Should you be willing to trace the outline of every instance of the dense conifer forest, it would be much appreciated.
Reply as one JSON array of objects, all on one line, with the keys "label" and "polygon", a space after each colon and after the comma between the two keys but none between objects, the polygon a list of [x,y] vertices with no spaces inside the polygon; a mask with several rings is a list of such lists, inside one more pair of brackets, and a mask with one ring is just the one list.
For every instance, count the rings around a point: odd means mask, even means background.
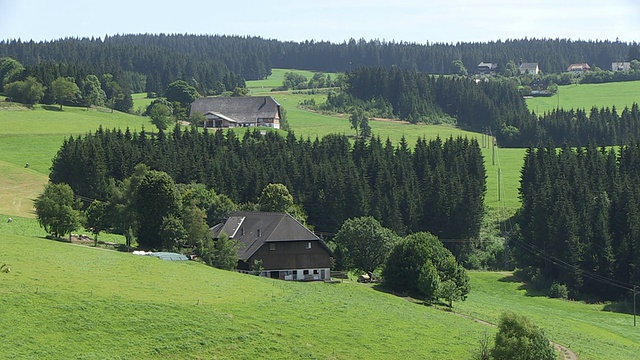
[{"label": "dense conifer forest", "polygon": [[575,296],[581,294],[592,294],[604,299],[613,299],[629,296],[629,292],[640,279],[640,189],[637,185],[640,181],[640,145],[636,142],[622,147],[618,150],[599,148],[592,142],[585,147],[556,149],[553,145],[528,149],[522,171],[520,192],[522,200],[522,207],[516,217],[518,226],[510,243],[520,266],[524,268],[529,267],[531,279],[539,283],[555,281],[568,286]]},{"label": "dense conifer forest", "polygon": [[558,110],[543,114],[529,112],[523,98],[516,85],[507,78],[485,81],[475,81],[466,77],[454,77],[436,76],[394,68],[390,70],[379,68],[358,68],[347,76],[345,90],[329,94],[327,102],[321,109],[348,113],[353,108],[365,108],[372,116],[393,117],[412,122],[434,123],[451,121],[464,128],[480,132],[491,131],[501,147],[524,147],[552,142],[574,146],[584,145],[593,140],[599,145],[622,145],[634,140],[640,129],[640,114],[637,103],[619,112],[614,108],[592,109],[588,112],[582,109]]},{"label": "dense conifer forest", "polygon": [[[482,61],[496,63],[504,70],[509,62],[537,62],[544,73],[561,73],[571,64],[585,62],[603,69],[609,69],[612,61],[640,59],[640,46],[635,43],[557,39],[510,39],[485,43],[428,43],[422,44],[391,41],[352,39],[339,44],[321,41],[286,42],[258,37],[212,35],[152,34],[135,35],[115,35],[102,38],[69,38],[43,42],[25,41],[18,39],[0,41],[0,57],[11,57],[29,67],[44,67],[58,71],[60,76],[84,77],[88,74],[123,73],[123,81],[120,85],[135,92],[144,91],[162,92],[170,82],[180,79],[188,81],[203,94],[215,93],[232,89],[244,80],[261,79],[269,75],[272,68],[305,69],[328,72],[346,72],[359,67],[398,68],[435,74],[450,74],[452,60],[460,60],[471,71]],[[34,74],[44,70],[33,69]]]},{"label": "dense conifer forest", "polygon": [[263,188],[270,183],[281,183],[286,185],[295,199],[307,212],[309,222],[319,231],[336,233],[346,218],[372,215],[386,227],[402,235],[412,232],[428,231],[444,239],[466,239],[477,237],[484,211],[485,171],[479,145],[474,139],[419,140],[413,152],[404,140],[396,148],[390,142],[374,138],[368,141],[358,140],[353,146],[345,135],[332,135],[314,141],[297,139],[291,132],[285,137],[275,133],[262,134],[258,131],[248,131],[239,139],[234,132],[200,132],[194,129],[183,131],[176,127],[173,132],[154,135],[100,129],[96,133],[66,140],[54,160],[50,179],[55,183],[69,183],[77,195],[89,198],[106,200],[108,179],[122,180],[131,175],[136,164],[144,163],[153,169],[165,171],[178,183],[202,183],[238,203],[256,202]]}]

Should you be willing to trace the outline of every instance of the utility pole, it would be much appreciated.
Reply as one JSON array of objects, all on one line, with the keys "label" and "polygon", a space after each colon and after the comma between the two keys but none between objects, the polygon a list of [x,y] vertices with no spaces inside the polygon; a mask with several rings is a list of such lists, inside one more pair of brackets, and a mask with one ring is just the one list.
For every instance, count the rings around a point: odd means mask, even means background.
[{"label": "utility pole", "polygon": [[495,165],[495,142],[492,137],[490,140],[491,140],[492,152],[492,165]]},{"label": "utility pole", "polygon": [[498,202],[502,201],[501,200],[501,169],[502,168],[498,167],[498,176],[497,180],[498,196]]}]

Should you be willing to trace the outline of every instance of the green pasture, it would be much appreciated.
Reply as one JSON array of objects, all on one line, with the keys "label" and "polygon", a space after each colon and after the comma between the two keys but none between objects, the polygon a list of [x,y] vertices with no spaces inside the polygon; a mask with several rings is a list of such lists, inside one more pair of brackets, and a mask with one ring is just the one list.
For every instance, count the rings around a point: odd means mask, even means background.
[{"label": "green pasture", "polygon": [[[282,86],[285,74],[285,73],[290,72],[296,73],[305,76],[307,80],[311,80],[311,79],[316,72],[308,70],[286,69],[272,69],[272,73],[267,79],[261,80],[247,81],[246,85],[249,90],[251,95],[255,95],[259,94],[264,95],[263,93],[269,93],[273,89]],[[336,74],[334,73],[323,73],[326,75],[331,75],[332,78],[335,78]]]},{"label": "green pasture", "polygon": [[134,93],[133,95],[132,93],[133,107],[134,111],[141,113],[143,113],[146,109],[149,104],[155,99],[151,98],[147,98],[147,93]]},{"label": "green pasture", "polygon": [[320,358],[327,359],[393,359],[468,359],[484,331],[494,330],[464,318],[428,307],[354,283],[292,283],[223,271],[193,262],[166,262],[158,259],[47,240],[37,237],[7,234],[1,228],[0,263],[11,266],[10,274],[0,273],[0,354],[7,358],[34,359],[111,359],[134,358],[157,359],[244,359],[253,358],[298,359]]},{"label": "green pasture", "polygon": [[[110,129],[117,128],[124,129],[128,127],[133,131],[138,131],[144,126],[148,129],[155,129],[147,118],[116,112],[84,108],[64,107],[62,112],[51,106],[37,106],[32,110],[14,104],[0,108],[0,170],[5,170],[0,173],[0,213],[26,217],[34,216],[31,203],[47,181],[52,160],[65,138],[95,131],[99,126]],[[288,120],[296,136],[313,140],[334,133],[350,136],[356,135],[346,116],[339,114],[327,115],[299,108],[299,104],[306,99],[315,99],[316,103],[324,102],[327,95],[284,92],[270,93],[286,110]],[[494,154],[487,145],[483,150],[487,171],[487,189],[486,202],[487,206],[514,209],[519,206],[517,192],[523,149],[498,149]],[[409,145],[413,146],[419,137],[425,138],[474,137],[483,145],[482,135],[466,131],[447,125],[417,125],[399,121],[373,120],[370,124],[374,135],[385,141],[388,137],[395,145],[404,136]],[[501,198],[498,198],[498,167],[501,172]],[[143,94],[136,94],[136,99],[146,101]],[[24,167],[28,162],[29,168]]]},{"label": "green pasture", "polygon": [[551,97],[537,97],[526,100],[529,110],[541,114],[545,113],[557,108],[570,109],[583,109],[590,110],[594,105],[598,108],[615,106],[620,111],[626,107],[630,107],[634,103],[640,103],[640,81],[630,81],[628,82],[620,82],[597,84],[579,84],[560,86],[557,94]]},{"label": "green pasture", "polygon": [[64,106],[61,112],[57,106],[38,105],[33,110],[13,103],[0,106],[0,214],[27,217],[33,217],[32,200],[40,193],[47,182],[52,160],[65,138],[96,131],[100,126],[106,129],[120,128],[124,130],[128,127],[133,131],[139,131],[144,126],[148,129],[156,128],[145,118],[104,109],[92,109],[69,107]]},{"label": "green pasture", "polygon": [[[0,263],[11,266],[10,274],[0,273],[0,354],[8,358],[81,358],[85,359],[148,358],[186,359],[203,358],[233,359],[256,358],[294,359],[299,358],[349,359],[353,358],[468,359],[485,333],[493,336],[495,329],[458,315],[466,315],[496,324],[502,311],[513,311],[529,317],[554,341],[569,347],[583,360],[612,359],[633,359],[640,349],[640,335],[633,326],[633,315],[604,311],[606,304],[587,304],[548,298],[527,290],[511,273],[470,272],[472,292],[466,301],[454,303],[453,313],[426,306],[349,281],[334,284],[286,282],[223,271],[192,262],[167,262],[157,259],[44,239],[32,219],[15,219],[12,223],[0,222]],[[24,227],[23,235],[18,234],[17,227]]]},{"label": "green pasture", "polygon": [[640,350],[640,331],[633,324],[633,315],[606,311],[608,304],[590,304],[549,298],[543,294],[530,291],[510,273],[478,272],[470,272],[472,290],[467,301],[453,304],[455,312],[467,315],[497,324],[501,313],[507,311],[519,313],[528,317],[545,330],[546,334],[554,341],[570,348],[576,353],[580,360],[613,359],[636,359]]}]

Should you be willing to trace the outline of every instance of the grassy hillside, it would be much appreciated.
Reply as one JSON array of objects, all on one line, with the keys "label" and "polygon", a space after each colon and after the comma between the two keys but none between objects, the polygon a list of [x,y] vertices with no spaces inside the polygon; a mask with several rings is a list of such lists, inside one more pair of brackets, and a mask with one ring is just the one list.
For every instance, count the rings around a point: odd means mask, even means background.
[{"label": "grassy hillside", "polygon": [[[0,264],[8,263],[12,270],[9,274],[0,273],[0,354],[7,358],[81,358],[85,359],[146,358],[189,359],[197,358],[242,359],[248,358],[303,359],[313,358],[336,359],[368,358],[391,359],[468,359],[484,333],[494,334],[494,329],[457,315],[422,305],[351,282],[334,284],[285,282],[222,271],[192,262],[167,262],[157,259],[52,241],[33,236],[39,229],[26,226],[26,235],[15,235],[15,226],[23,223],[0,224]],[[455,303],[455,312],[496,323],[502,311],[514,311],[532,318],[555,341],[568,346],[583,359],[632,359],[640,350],[640,334],[634,329],[632,315],[605,312],[603,304],[592,305],[551,299],[529,292],[508,273],[471,272],[472,291],[467,301]]]},{"label": "grassy hillside", "polygon": [[[144,126],[148,129],[154,129],[147,118],[117,112],[113,113],[82,108],[64,107],[63,111],[58,111],[57,107],[39,106],[32,110],[19,106],[6,107],[0,107],[0,171],[0,196],[0,213],[15,216],[32,217],[32,200],[39,194],[47,179],[52,160],[65,138],[95,130],[101,125],[105,128],[130,128],[133,132]],[[312,139],[334,133],[350,135],[354,133],[346,117],[325,115],[298,108],[301,100],[314,98],[318,104],[326,99],[325,95],[292,94],[288,92],[269,93],[286,108],[289,123],[297,136]],[[487,205],[494,207],[500,205],[514,209],[520,205],[517,196],[517,183],[522,160],[517,158],[524,151],[517,149],[502,149],[497,152],[496,164],[492,166],[492,153],[489,147],[483,150],[487,167]],[[409,144],[415,144],[418,137],[432,138],[438,136],[445,139],[451,136],[476,137],[481,144],[481,135],[448,126],[426,125],[416,125],[395,121],[371,121],[373,134],[384,140],[389,139],[396,144],[404,135]],[[281,82],[285,70],[274,70],[274,75],[268,79],[256,82],[248,82],[248,86],[255,88],[267,84],[265,88],[274,82]],[[503,199],[498,203],[497,188],[498,164],[501,169]],[[136,103],[142,106],[152,100],[144,98],[144,94],[135,94]],[[312,72],[306,72],[310,77]],[[24,167],[29,162],[29,168]]]},{"label": "grassy hillside", "polygon": [[551,339],[572,349],[580,359],[635,359],[640,351],[640,333],[633,326],[633,316],[629,314],[616,313],[604,311],[608,306],[604,304],[587,304],[548,298],[544,294],[528,291],[526,287],[509,273],[471,272],[472,290],[468,301],[455,304],[455,311],[483,319],[496,324],[499,320],[500,314],[505,311],[515,312],[528,316],[538,325],[542,327]]},{"label": "grassy hillside", "polygon": [[32,216],[32,200],[40,193],[42,188],[47,181],[52,159],[60,147],[64,139],[72,135],[84,134],[98,129],[101,124],[104,128],[129,128],[133,131],[140,130],[144,125],[148,129],[154,128],[147,118],[116,112],[100,111],[93,109],[65,107],[59,112],[58,107],[40,106],[30,109],[20,106],[4,104],[0,109],[0,214],[28,217]]},{"label": "grassy hillside", "polygon": [[640,81],[632,81],[630,82],[621,82],[598,84],[580,84],[563,86],[559,86],[559,90],[557,94],[551,97],[538,97],[526,100],[530,110],[540,114],[547,112],[555,108],[574,109],[579,108],[589,110],[594,106],[599,108],[615,106],[620,112],[626,106],[630,107],[635,102],[640,104]]},{"label": "grassy hillside", "polygon": [[458,359],[467,358],[484,330],[484,326],[452,314],[413,304],[403,299],[356,284],[292,283],[226,272],[192,262],[165,262],[158,259],[73,245],[37,238],[4,234],[0,246],[0,263],[10,263],[12,270],[9,274],[0,273],[0,353],[6,358],[72,358],[95,359],[140,358],[189,359],[197,358],[240,359],[254,358],[299,359],[407,358]]}]

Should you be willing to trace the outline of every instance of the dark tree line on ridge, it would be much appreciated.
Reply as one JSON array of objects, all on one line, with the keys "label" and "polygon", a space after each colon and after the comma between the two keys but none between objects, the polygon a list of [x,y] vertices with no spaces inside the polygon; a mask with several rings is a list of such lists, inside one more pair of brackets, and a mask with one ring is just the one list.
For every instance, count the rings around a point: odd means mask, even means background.
[{"label": "dark tree line on ridge", "polygon": [[58,76],[84,77],[88,74],[112,73],[118,79],[121,72],[127,82],[119,85],[135,92],[160,92],[177,79],[186,80],[202,94],[214,94],[240,86],[244,80],[262,79],[271,74],[272,68],[304,69],[328,72],[346,72],[359,67],[398,68],[435,74],[450,74],[452,60],[461,60],[467,69],[474,69],[481,61],[497,63],[503,68],[510,62],[537,62],[544,73],[563,73],[571,63],[585,63],[609,70],[612,61],[640,60],[640,46],[636,43],[604,41],[574,41],[566,39],[512,39],[480,43],[430,43],[422,44],[402,42],[373,40],[368,41],[351,39],[342,43],[333,43],[321,41],[286,42],[258,37],[212,35],[157,34],[107,36],[103,38],[68,38],[45,42],[23,41],[19,39],[0,41],[0,57],[12,57],[38,73],[37,67],[70,67]]},{"label": "dark tree line on ridge", "polygon": [[524,147],[552,142],[574,146],[583,145],[592,140],[599,145],[620,145],[628,143],[640,129],[640,112],[636,103],[620,112],[615,108],[592,109],[588,113],[584,110],[567,110],[561,109],[539,115],[529,111],[515,84],[506,79],[476,82],[465,77],[454,77],[434,76],[423,73],[396,69],[386,70],[382,68],[359,68],[346,76],[346,86],[340,91],[329,93],[326,103],[316,107],[323,110],[350,113],[357,109],[366,110],[370,116],[393,117],[412,122],[424,122],[428,123],[453,122],[465,128],[481,132],[490,130],[502,147]]},{"label": "dark tree line on ridge", "polygon": [[640,131],[640,111],[636,102],[630,108],[626,107],[620,112],[614,107],[598,109],[594,107],[589,111],[581,109],[569,110],[559,109],[537,116],[533,114],[519,118],[512,118],[512,122],[503,125],[500,129],[498,139],[501,146],[510,147],[521,147],[548,143],[563,144],[574,146],[585,146],[590,141],[594,141],[598,146],[621,145],[626,144],[635,139]]},{"label": "dark tree line on ridge", "polygon": [[[482,156],[477,141],[468,139],[418,140],[412,152],[404,139],[396,148],[388,139],[385,143],[376,137],[368,141],[360,139],[353,146],[345,135],[331,135],[314,141],[298,139],[290,132],[286,137],[270,132],[264,135],[257,131],[248,131],[240,138],[233,132],[199,132],[194,129],[183,131],[176,127],[173,132],[153,134],[100,129],[93,134],[66,139],[54,159],[50,179],[55,183],[68,183],[78,195],[95,199],[104,199],[108,179],[122,180],[130,176],[136,164],[143,163],[153,169],[166,172],[178,183],[202,183],[238,203],[255,202],[268,183],[284,183],[308,215],[308,222],[320,231],[335,233],[347,218],[370,215],[380,220],[383,225],[401,235],[425,230],[445,239],[465,239],[477,237],[484,211],[485,173]],[[209,219],[212,225],[221,219]]]},{"label": "dark tree line on ridge", "polygon": [[617,299],[630,296],[631,285],[640,282],[640,189],[637,185],[640,181],[640,145],[637,141],[618,150],[599,148],[592,142],[585,147],[556,149],[553,145],[528,149],[525,156],[520,189],[522,207],[516,217],[519,228],[509,242],[520,267],[529,267],[529,277],[540,285],[548,286],[552,281],[566,285],[574,296],[585,294],[596,295],[603,299]]}]

